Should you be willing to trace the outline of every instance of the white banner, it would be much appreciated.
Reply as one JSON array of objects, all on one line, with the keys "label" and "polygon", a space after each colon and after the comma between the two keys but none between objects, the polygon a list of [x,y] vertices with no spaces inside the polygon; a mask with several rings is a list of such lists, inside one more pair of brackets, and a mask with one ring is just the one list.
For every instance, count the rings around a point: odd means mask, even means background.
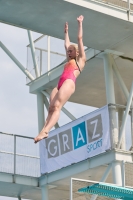
[{"label": "white banner", "polygon": [[99,109],[76,120],[57,129],[50,132],[48,138],[41,141],[40,142],[40,154],[41,170],[41,174],[47,173],[60,169],[69,165],[73,164],[102,153],[111,148],[110,142],[109,119],[108,106],[104,107]]}]

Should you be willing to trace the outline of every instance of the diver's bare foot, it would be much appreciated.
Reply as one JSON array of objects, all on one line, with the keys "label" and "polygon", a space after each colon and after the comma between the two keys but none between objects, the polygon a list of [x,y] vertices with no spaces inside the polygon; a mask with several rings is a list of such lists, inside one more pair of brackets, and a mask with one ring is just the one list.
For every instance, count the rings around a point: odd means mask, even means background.
[{"label": "diver's bare foot", "polygon": [[36,143],[43,139],[47,138],[48,137],[48,133],[46,132],[42,132],[35,138],[34,139],[34,143]]}]

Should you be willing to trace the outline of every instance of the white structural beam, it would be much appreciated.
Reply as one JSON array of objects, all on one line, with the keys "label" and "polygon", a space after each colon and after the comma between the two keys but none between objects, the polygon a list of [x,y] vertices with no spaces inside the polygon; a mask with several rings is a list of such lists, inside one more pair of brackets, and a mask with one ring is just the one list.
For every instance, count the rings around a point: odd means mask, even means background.
[{"label": "white structural beam", "polygon": [[15,57],[5,46],[2,42],[0,42],[0,46],[5,52],[15,63],[22,71],[30,80],[34,80],[34,78],[27,69],[24,68],[24,67]]},{"label": "white structural beam", "polygon": [[62,107],[62,111],[72,120],[76,120],[76,118],[64,107]]},{"label": "white structural beam", "polygon": [[[124,114],[124,110],[121,108],[119,108],[118,111],[118,121],[119,133],[120,133],[122,122]],[[120,148],[125,150],[126,149],[125,138],[125,130],[122,131],[124,132],[123,135],[122,140]]]},{"label": "white structural beam", "polygon": [[44,97],[42,93],[37,93],[37,104],[38,118],[38,131],[40,132],[42,129],[43,128],[45,119],[44,114]]},{"label": "white structural beam", "polygon": [[[50,49],[50,53],[57,55],[62,56],[66,58],[66,54],[63,54],[58,52],[52,51]],[[34,48],[40,51],[48,52],[48,50],[46,49],[36,47]],[[49,35],[49,37],[50,37],[50,36]]]},{"label": "white structural beam", "polygon": [[[38,126],[39,132],[41,131],[44,125],[45,118],[44,113],[44,96],[41,92],[37,94],[37,104],[38,118]],[[42,195],[42,200],[48,200],[48,190],[47,186],[43,186],[41,187]],[[40,151],[40,154],[44,153]],[[41,140],[39,144],[42,142]],[[41,163],[40,164],[41,166]]]},{"label": "white structural beam", "polygon": [[[107,104],[111,104],[109,103],[115,104],[115,96],[114,87],[113,72],[112,68],[111,55],[107,53],[104,53],[100,56],[103,58],[104,64],[104,70],[105,80],[106,92]],[[116,108],[113,106],[111,106],[110,109],[110,119],[111,131],[112,137],[111,137],[113,141],[112,142],[113,147],[116,147],[116,145],[118,141],[118,130],[117,125],[116,112]]]},{"label": "white structural beam", "polygon": [[104,65],[105,80],[106,92],[106,96],[108,105],[110,103],[116,104],[115,103],[115,98],[114,85],[113,76],[112,65],[111,60],[111,56],[110,54],[106,54],[106,53],[103,55]]},{"label": "white structural beam", "polygon": [[[38,121],[38,132],[40,133],[44,125],[45,120],[44,111],[44,97],[42,93],[37,93],[37,107]],[[42,139],[39,143],[39,148],[41,145],[42,141],[43,143]],[[43,154],[42,150],[41,152],[40,150],[40,158],[42,153]],[[41,164],[41,159],[40,161],[40,166]]]},{"label": "white structural beam", "polygon": [[116,77],[120,87],[123,92],[124,96],[125,96],[126,100],[128,100],[129,94],[129,92],[121,76],[117,66],[115,62],[113,56],[111,60],[112,60],[112,61],[114,73]]},{"label": "white structural beam", "polygon": [[37,63],[35,56],[35,49],[32,37],[32,34],[30,30],[27,30],[30,44],[31,52],[34,66],[35,70],[36,77],[39,77],[39,71]]},{"label": "white structural beam", "polygon": [[133,83],[132,83],[130,92],[127,104],[125,112],[123,119],[121,128],[120,133],[118,145],[118,147],[119,149],[122,141],[122,139],[124,132],[124,131],[126,124],[128,116],[128,115],[130,108],[132,100],[133,94]]},{"label": "white structural beam", "polygon": [[[101,182],[105,182],[107,179],[110,172],[112,168],[112,164],[109,164],[104,173],[100,181]],[[92,195],[91,199],[89,200],[97,200],[95,199],[99,196],[97,195]]]},{"label": "white structural beam", "polygon": [[[76,118],[65,108],[63,106],[61,110],[73,121],[74,120],[76,120]],[[46,91],[42,91],[42,92],[46,97],[50,98],[50,96]]]},{"label": "white structural beam", "polygon": [[122,176],[121,167],[121,162],[119,161],[115,161],[113,162],[112,163],[113,177],[113,182],[118,185],[121,186],[122,186],[122,178],[121,174]]},{"label": "white structural beam", "polygon": [[[109,54],[105,54],[103,55],[104,63],[105,81],[106,87],[106,91],[107,103],[114,103],[115,105],[115,94],[114,89],[113,72],[111,59],[111,55]],[[113,147],[115,147],[118,142],[118,130],[117,126],[116,111],[115,107],[111,107],[111,125],[111,134],[113,134]],[[114,183],[120,185],[122,185],[121,170],[121,166],[119,162],[115,161],[114,161],[112,165],[113,179]]]},{"label": "white structural beam", "polygon": [[131,145],[130,149],[132,152],[133,148],[133,107],[131,110]]}]

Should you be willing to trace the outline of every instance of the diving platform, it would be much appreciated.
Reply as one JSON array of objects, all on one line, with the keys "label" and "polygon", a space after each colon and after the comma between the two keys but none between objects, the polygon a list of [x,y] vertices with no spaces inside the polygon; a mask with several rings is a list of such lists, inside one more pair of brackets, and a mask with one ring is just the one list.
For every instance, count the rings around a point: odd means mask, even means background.
[{"label": "diving platform", "polygon": [[[124,2],[119,0],[112,1],[110,0],[106,1],[80,0],[77,1],[73,0],[38,0],[40,1],[31,0],[27,2],[20,2],[16,0],[8,0],[6,1],[2,0],[0,8],[0,22],[8,24],[47,35],[55,37],[55,38],[64,39],[64,35],[63,30],[64,24],[67,20],[69,24],[70,34],[71,41],[75,43],[78,41],[76,37],[77,33],[77,25],[76,21],[77,17],[82,14],[85,17],[83,25],[84,31],[84,44],[89,47],[99,50],[103,50],[112,48],[116,44],[127,38],[132,35],[133,29],[132,21],[133,23],[132,4],[129,7],[128,2]],[[128,18],[130,14],[130,19]]]},{"label": "diving platform", "polygon": [[[132,159],[133,155],[133,151],[129,151],[117,149],[111,149],[99,155],[65,167],[61,169],[48,173],[44,173],[40,177],[39,170],[35,171],[33,164],[36,166],[36,170],[40,168],[40,161],[36,155],[36,149],[39,148],[35,146],[32,148],[33,152],[32,153],[29,144],[33,142],[33,138],[20,137],[20,136],[3,133],[0,133],[0,138],[6,137],[7,140],[5,142],[6,147],[3,152],[1,147],[0,150],[0,162],[4,164],[0,166],[0,195],[3,196],[18,198],[18,200],[24,199],[39,200],[45,199],[46,192],[44,195],[42,189],[46,187],[48,190],[48,196],[46,199],[52,200],[55,199],[59,200],[70,199],[70,193],[71,177],[77,179],[81,179],[97,181],[103,181],[106,179],[106,183],[113,183],[113,174],[110,163],[120,163],[122,167],[122,185],[128,188],[133,188],[133,164]],[[78,194],[78,188],[85,186],[81,184],[73,184],[73,194],[74,200],[79,199],[84,200],[86,196]],[[12,152],[9,152],[10,148],[8,144],[8,137],[11,142],[11,145],[17,149],[16,153]],[[21,152],[24,146],[27,153]],[[16,146],[13,142],[16,136]],[[4,160],[6,156],[8,156],[8,160]],[[20,145],[22,148],[19,148]]]}]

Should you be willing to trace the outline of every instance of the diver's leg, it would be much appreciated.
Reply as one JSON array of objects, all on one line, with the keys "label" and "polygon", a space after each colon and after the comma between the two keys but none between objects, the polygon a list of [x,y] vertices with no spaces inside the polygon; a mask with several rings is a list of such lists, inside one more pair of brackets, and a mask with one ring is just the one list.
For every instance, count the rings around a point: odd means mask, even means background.
[{"label": "diver's leg", "polygon": [[75,90],[75,84],[72,79],[68,79],[66,80],[65,80],[63,84],[53,99],[51,103],[49,108],[49,112],[48,112],[50,117],[49,118],[46,125],[42,130],[38,136],[34,139],[35,143],[44,138],[48,137],[48,133],[52,127],[56,124],[59,118],[60,112],[60,111],[62,107],[67,101],[74,92]]}]

